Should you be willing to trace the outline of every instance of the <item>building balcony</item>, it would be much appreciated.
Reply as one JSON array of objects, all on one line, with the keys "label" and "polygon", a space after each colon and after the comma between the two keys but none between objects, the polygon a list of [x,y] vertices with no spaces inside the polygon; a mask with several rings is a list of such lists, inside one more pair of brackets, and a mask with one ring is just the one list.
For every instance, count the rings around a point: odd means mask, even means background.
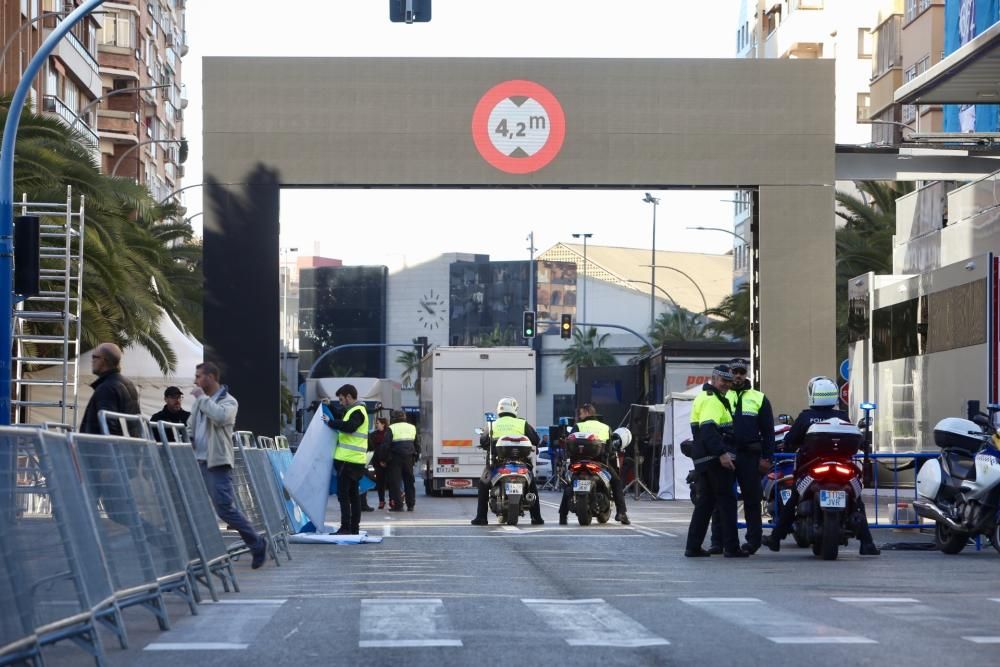
[{"label": "building balcony", "polygon": [[[102,83],[99,70],[99,65],[94,55],[89,52],[74,34],[70,32],[57,43],[52,55],[60,60],[67,68],[75,80],[89,91],[91,97],[96,98],[102,94]],[[53,30],[46,28],[44,37],[47,39]]]},{"label": "building balcony", "polygon": [[99,139],[97,133],[80,117],[59,98],[50,94],[42,97],[42,112],[56,116],[70,128],[84,135],[85,140],[93,156],[98,157]]},{"label": "building balcony", "polygon": [[765,58],[818,58],[823,56],[822,50],[824,41],[830,37],[829,16],[823,11],[801,11],[792,11],[767,38],[765,44]]},{"label": "building balcony", "polygon": [[138,143],[138,122],[134,111],[99,110],[98,115],[98,129],[103,138],[110,139],[118,143]]}]

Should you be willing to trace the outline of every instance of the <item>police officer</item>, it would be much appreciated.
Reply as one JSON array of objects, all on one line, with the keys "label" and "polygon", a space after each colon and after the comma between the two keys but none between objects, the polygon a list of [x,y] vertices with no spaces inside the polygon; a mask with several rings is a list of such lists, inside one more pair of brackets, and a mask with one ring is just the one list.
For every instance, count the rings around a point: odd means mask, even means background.
[{"label": "police officer", "polygon": [[391,506],[389,511],[403,511],[404,499],[399,496],[402,487],[405,491],[405,502],[407,511],[413,511],[415,502],[415,491],[413,467],[417,435],[416,428],[407,421],[406,413],[402,411],[394,411],[392,418],[392,422],[387,431],[386,440],[392,443],[390,449],[391,455],[388,478]]},{"label": "police officer", "polygon": [[696,450],[694,458],[698,489],[694,511],[690,522],[685,553],[685,557],[705,557],[711,554],[702,547],[714,509],[718,506],[720,511],[723,551],[725,557],[739,558],[750,556],[748,552],[741,549],[738,541],[736,499],[734,491],[735,475],[735,446],[732,436],[732,409],[726,396],[732,385],[732,375],[729,366],[721,365],[714,368],[711,381],[703,385],[702,391],[693,401],[691,413],[691,426]]},{"label": "police officer", "polygon": [[[774,425],[773,412],[769,401],[763,393],[753,388],[747,376],[749,365],[745,359],[737,358],[730,361],[733,384],[727,396],[733,411],[733,433],[736,446],[736,476],[741,492],[747,529],[745,542],[741,548],[753,554],[760,548],[762,537],[762,498],[761,475],[769,471],[774,448]],[[723,551],[718,506],[713,514],[710,553],[719,554]]]},{"label": "police officer", "polygon": [[[526,436],[531,444],[537,449],[540,439],[534,428],[525,420],[517,417],[518,401],[512,397],[504,397],[499,400],[497,408],[498,417],[492,427],[492,440],[509,435]],[[477,511],[476,517],[471,521],[472,525],[488,525],[487,517],[490,486],[490,468],[488,464],[484,469],[478,484]],[[531,524],[536,525],[544,524],[540,511],[537,486],[533,477],[528,491],[534,494],[535,500],[531,506]],[[480,441],[480,446],[486,448],[493,447],[489,434],[483,434]]]},{"label": "police officer", "polygon": [[[804,443],[809,427],[818,422],[836,418],[850,421],[847,412],[836,408],[839,398],[839,392],[835,383],[827,377],[818,376],[809,381],[807,391],[809,408],[801,412],[786,435],[783,446],[784,452],[797,452],[800,446]],[[763,542],[771,551],[780,551],[780,541],[790,532],[795,520],[796,508],[800,497],[796,487],[781,510],[778,523],[772,532]],[[875,545],[866,519],[862,499],[858,498],[860,517],[857,528],[861,555],[879,555],[880,551]]]},{"label": "police officer", "polygon": [[333,465],[338,477],[338,498],[341,510],[341,526],[335,534],[358,534],[362,509],[359,491],[359,483],[366,471],[368,444],[369,421],[367,409],[363,402],[358,401],[357,389],[352,384],[345,384],[336,391],[336,398],[346,410],[342,419],[332,419],[324,412],[322,419],[330,428],[338,431],[338,443],[333,455]]},{"label": "police officer", "polygon": [[[588,402],[579,409],[577,423],[570,429],[570,433],[594,433],[610,447],[612,435],[610,427],[601,421],[597,414],[596,408]],[[624,525],[631,525],[626,512],[626,506],[622,483],[615,464],[618,456],[612,456],[609,449],[606,453],[608,460],[607,465],[611,478],[611,487],[616,507],[616,514],[615,519]],[[568,505],[573,493],[572,487],[568,485],[564,488],[559,510],[559,525],[567,525]]]}]

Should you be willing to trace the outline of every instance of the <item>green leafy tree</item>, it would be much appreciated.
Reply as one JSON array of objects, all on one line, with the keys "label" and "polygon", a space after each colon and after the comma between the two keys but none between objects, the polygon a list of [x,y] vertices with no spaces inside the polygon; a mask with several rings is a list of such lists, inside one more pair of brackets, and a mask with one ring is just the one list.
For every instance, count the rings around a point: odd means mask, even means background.
[{"label": "green leafy tree", "polygon": [[612,352],[603,346],[610,334],[605,334],[598,336],[597,329],[590,326],[586,331],[576,328],[573,332],[573,343],[562,353],[561,358],[565,366],[565,379],[575,381],[577,376],[577,369],[583,367],[613,366],[618,364]]},{"label": "green leafy tree", "polygon": [[705,315],[713,319],[708,322],[707,329],[715,334],[737,341],[745,340],[749,337],[750,325],[750,283],[743,283],[736,292],[728,296],[717,306],[706,311]]},{"label": "green leafy tree", "polygon": [[487,334],[480,336],[475,343],[479,347],[502,347],[515,345],[516,334],[512,328],[508,327],[502,328],[498,322],[491,331]]},{"label": "green leafy tree", "polygon": [[[419,374],[419,368],[421,360],[419,349],[404,349],[398,352],[395,361],[404,367],[401,376],[401,381],[404,388],[412,388],[419,394],[420,381]],[[414,345],[418,345],[417,339],[413,339]]]},{"label": "green leafy tree", "polygon": [[709,330],[709,320],[702,315],[681,308],[662,313],[657,317],[654,324],[648,332],[654,346],[658,347],[667,342],[715,340],[719,338]]}]

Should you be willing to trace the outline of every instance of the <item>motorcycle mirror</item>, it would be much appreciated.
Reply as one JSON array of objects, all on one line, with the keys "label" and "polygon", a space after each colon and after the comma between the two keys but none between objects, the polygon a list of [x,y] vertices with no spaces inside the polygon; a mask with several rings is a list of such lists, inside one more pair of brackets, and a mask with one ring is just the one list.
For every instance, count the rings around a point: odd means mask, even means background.
[{"label": "motorcycle mirror", "polygon": [[980,413],[973,416],[972,421],[980,426],[984,426],[989,425],[990,421],[988,416]]},{"label": "motorcycle mirror", "polygon": [[868,428],[870,424],[870,420],[867,418],[862,418],[858,421],[857,425],[859,429],[864,429]]},{"label": "motorcycle mirror", "polygon": [[483,429],[479,428],[475,428],[474,431],[476,435],[483,435],[484,432]]}]

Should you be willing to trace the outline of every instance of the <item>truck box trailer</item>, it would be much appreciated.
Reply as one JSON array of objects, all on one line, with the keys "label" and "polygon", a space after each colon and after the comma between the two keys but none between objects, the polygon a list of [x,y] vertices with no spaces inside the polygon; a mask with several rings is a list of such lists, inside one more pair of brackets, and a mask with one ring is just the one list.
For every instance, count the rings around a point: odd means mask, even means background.
[{"label": "truck box trailer", "polygon": [[422,359],[420,373],[420,421],[421,467],[426,492],[432,496],[457,490],[475,489],[485,463],[485,451],[479,448],[475,429],[485,427],[484,413],[495,412],[499,398],[513,396],[519,403],[519,416],[534,425],[536,413],[535,376],[536,354],[530,347],[436,347]]}]

